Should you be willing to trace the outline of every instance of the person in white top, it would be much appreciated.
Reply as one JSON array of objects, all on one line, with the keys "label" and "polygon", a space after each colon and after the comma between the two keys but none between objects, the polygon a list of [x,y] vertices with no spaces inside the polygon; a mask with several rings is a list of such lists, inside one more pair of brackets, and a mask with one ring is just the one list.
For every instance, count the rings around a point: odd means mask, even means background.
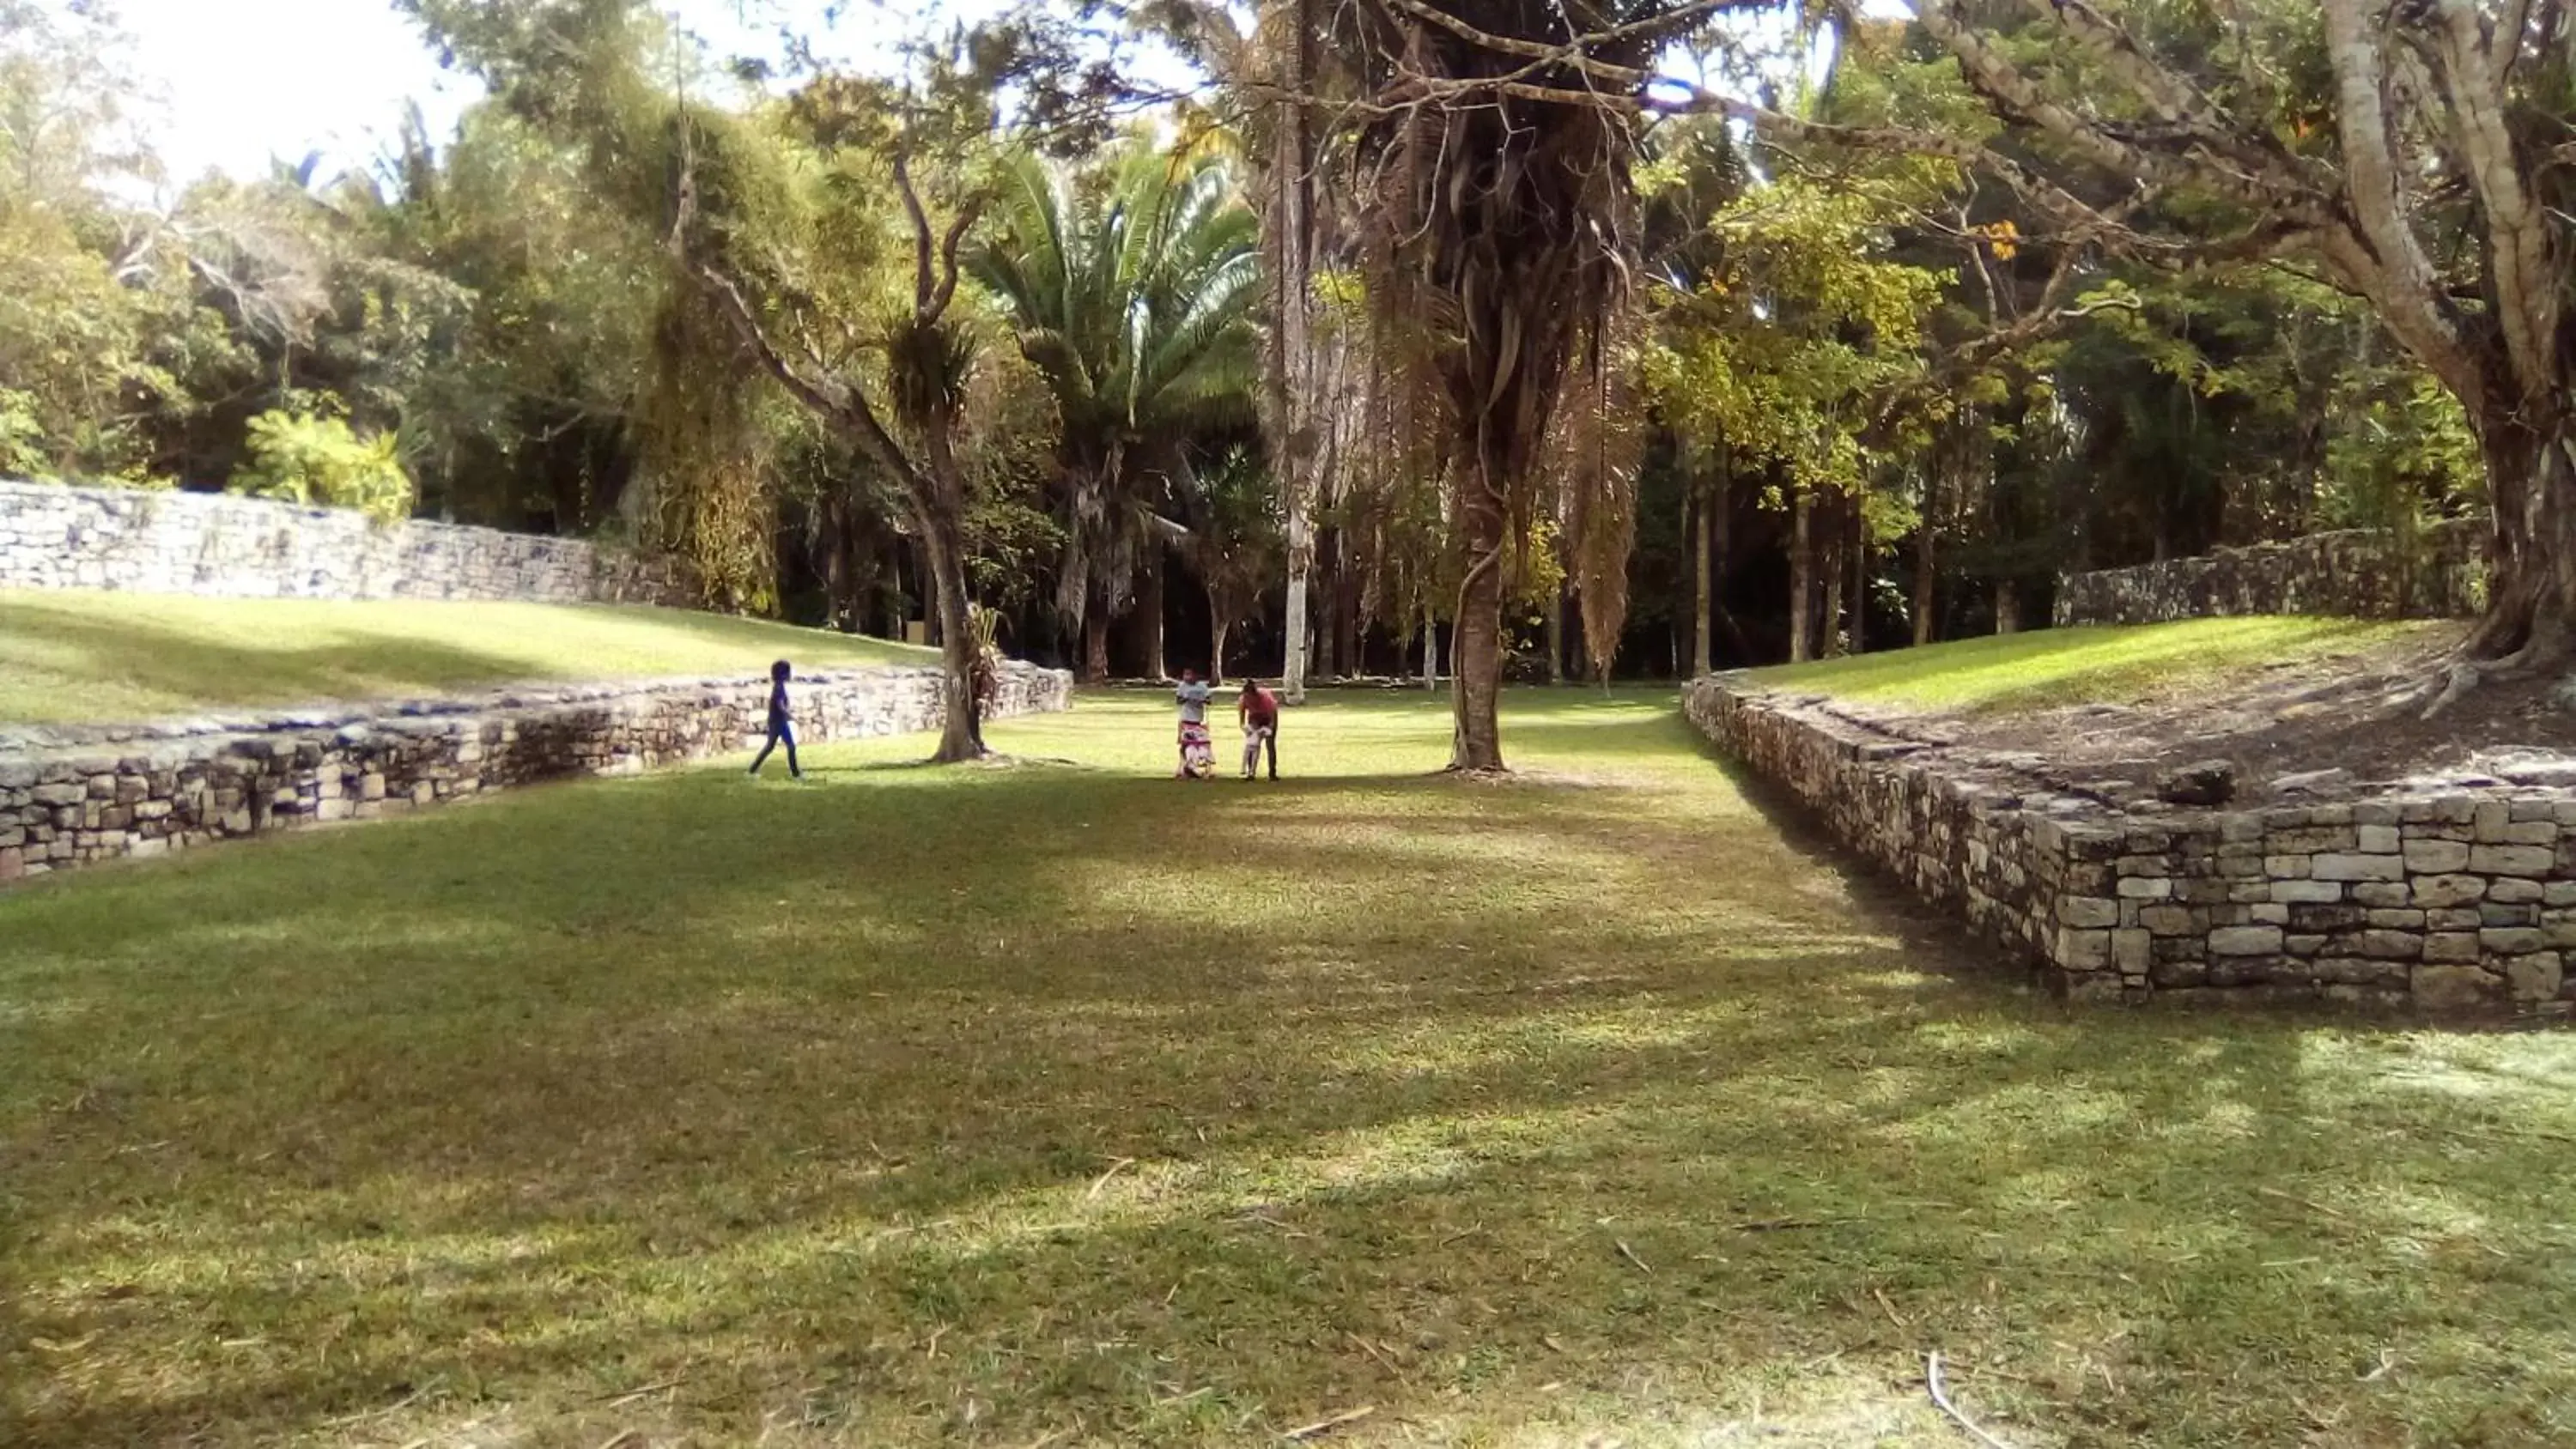
[{"label": "person in white top", "polygon": [[1211,696],[1210,686],[1198,678],[1194,670],[1184,668],[1176,693],[1179,710],[1179,767],[1175,777],[1188,777],[1205,772],[1205,765],[1193,772],[1193,745],[1197,747],[1201,757],[1212,763],[1212,752],[1206,727],[1206,715]]}]

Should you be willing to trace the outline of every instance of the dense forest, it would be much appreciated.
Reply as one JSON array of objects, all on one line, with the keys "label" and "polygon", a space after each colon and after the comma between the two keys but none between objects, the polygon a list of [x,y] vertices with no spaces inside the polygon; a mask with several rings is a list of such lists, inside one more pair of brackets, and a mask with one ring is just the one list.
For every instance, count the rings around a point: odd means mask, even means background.
[{"label": "dense forest", "polygon": [[[622,539],[685,556],[714,608],[1008,649],[1102,677],[1194,667],[1290,676],[1457,674],[1464,764],[1491,763],[1470,718],[1499,679],[1683,673],[2042,623],[2056,575],[2330,528],[2495,516],[2498,604],[2479,645],[2486,657],[2553,652],[2565,628],[2565,323],[2570,36],[2556,0],[1931,0],[1907,10],[1826,3],[1265,0],[1257,14],[1170,0],[1100,15],[1039,6],[887,40],[881,74],[709,54],[642,0],[404,0],[429,44],[489,90],[452,136],[416,124],[367,171],[173,179],[133,137],[125,38],[110,7],[3,2],[0,28],[0,473],[155,488],[224,489],[498,527]],[[1189,62],[1194,86],[1147,86],[1122,63],[1146,42]]]}]

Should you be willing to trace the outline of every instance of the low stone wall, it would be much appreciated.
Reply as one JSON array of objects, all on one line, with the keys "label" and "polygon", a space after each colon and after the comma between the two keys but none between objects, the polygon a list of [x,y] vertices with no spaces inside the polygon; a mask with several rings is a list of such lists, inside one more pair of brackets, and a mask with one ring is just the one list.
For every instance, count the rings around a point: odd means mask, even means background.
[{"label": "low stone wall", "polygon": [[1695,680],[1684,698],[1690,720],[1729,754],[1798,798],[1838,841],[2042,973],[2053,987],[2079,997],[2159,996],[2204,999],[2319,998],[2439,1011],[2563,1010],[2576,996],[2564,954],[2576,951],[2576,791],[2560,770],[2468,788],[2398,791],[2346,801],[2240,810],[2117,809],[2084,795],[2050,789],[2003,760],[1892,736],[1816,697],[1769,693],[1737,677]]},{"label": "low stone wall", "polygon": [[[618,774],[748,748],[765,725],[766,680],[555,690],[411,705],[373,717],[282,716],[250,731],[185,730],[105,748],[0,755],[0,883],[130,856],[146,856],[316,824],[405,813],[500,789],[570,776]],[[882,669],[802,679],[795,688],[799,744],[936,729],[944,715],[934,669]],[[1016,663],[1007,666],[995,718],[1070,707],[1071,676]]]},{"label": "low stone wall", "polygon": [[305,508],[233,495],[88,488],[0,479],[0,587],[52,589],[77,588],[250,597],[656,603],[683,607],[698,602],[679,564],[594,543],[419,521],[385,525],[347,510]]},{"label": "low stone wall", "polygon": [[2375,530],[2338,531],[2121,569],[2071,574],[2058,580],[2053,618],[2057,625],[2156,623],[2197,617],[2291,614],[2384,618],[2472,617],[2480,611],[2484,582],[2484,522],[2465,519],[2440,522],[2417,533],[2411,545],[2401,546],[2394,534]]}]

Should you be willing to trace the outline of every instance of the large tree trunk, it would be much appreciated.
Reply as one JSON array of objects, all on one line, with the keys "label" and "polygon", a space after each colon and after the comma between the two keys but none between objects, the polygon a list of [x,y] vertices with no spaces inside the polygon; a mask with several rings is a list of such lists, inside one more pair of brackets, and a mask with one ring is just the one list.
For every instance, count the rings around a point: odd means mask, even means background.
[{"label": "large tree trunk", "polygon": [[1143,656],[1143,676],[1152,680],[1170,677],[1165,650],[1164,589],[1164,549],[1158,540],[1148,539],[1142,550],[1142,586],[1135,608],[1140,617],[1136,632]]},{"label": "large tree trunk", "polygon": [[1790,550],[1791,573],[1790,588],[1790,663],[1805,662],[1813,658],[1814,596],[1812,560],[1813,556],[1810,500],[1807,491],[1799,490],[1794,493],[1792,531]]},{"label": "large tree trunk", "polygon": [[1086,682],[1097,684],[1105,682],[1109,676],[1108,635],[1109,622],[1106,609],[1095,599],[1086,606],[1083,622],[1084,642],[1084,675]]},{"label": "large tree trunk", "polygon": [[1304,703],[1309,659],[1308,588],[1314,560],[1312,505],[1318,482],[1317,374],[1310,295],[1314,242],[1312,122],[1306,108],[1313,31],[1305,0],[1275,0],[1289,30],[1289,43],[1279,48],[1278,59],[1286,72],[1274,121],[1270,183],[1274,204],[1266,213],[1271,229],[1272,290],[1277,315],[1270,370],[1273,428],[1286,436],[1273,440],[1274,455],[1281,459],[1286,508],[1287,587],[1282,696],[1288,704]]},{"label": "large tree trunk", "polygon": [[969,615],[961,531],[954,518],[925,518],[923,531],[930,556],[943,651],[943,716],[941,740],[933,763],[953,763],[983,758],[987,751],[980,733],[980,704],[973,683],[977,646]]},{"label": "large tree trunk", "polygon": [[2010,579],[1997,581],[1995,593],[1996,634],[2003,635],[2019,633],[2022,627],[2020,590],[2017,581]]},{"label": "large tree trunk", "polygon": [[1421,672],[1423,687],[1428,691],[1436,691],[1439,679],[1439,648],[1436,617],[1427,606],[1422,617],[1423,646]]},{"label": "large tree trunk", "polygon": [[1210,681],[1212,685],[1223,685],[1227,640],[1230,627],[1223,610],[1212,602],[1210,609],[1212,648],[1210,666]]},{"label": "large tree trunk", "polygon": [[2480,432],[2493,509],[2488,550],[2488,607],[2464,649],[2470,658],[2518,670],[2559,668],[2576,654],[2576,431],[2546,436],[2509,419],[2485,423]]},{"label": "large tree trunk", "polygon": [[1507,543],[1503,485],[1493,474],[1499,463],[1489,458],[1473,466],[1462,484],[1457,512],[1465,570],[1455,617],[1451,656],[1454,726],[1452,770],[1499,771],[1506,768],[1500,748],[1498,715],[1502,662],[1503,563]]}]

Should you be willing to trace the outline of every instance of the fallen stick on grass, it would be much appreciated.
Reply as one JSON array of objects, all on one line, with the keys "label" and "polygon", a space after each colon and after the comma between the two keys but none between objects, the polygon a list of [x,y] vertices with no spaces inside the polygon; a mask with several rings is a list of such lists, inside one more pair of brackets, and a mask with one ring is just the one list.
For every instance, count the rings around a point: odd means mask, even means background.
[{"label": "fallen stick on grass", "polygon": [[1289,1431],[1285,1436],[1288,1440],[1298,1442],[1306,1441],[1367,1418],[1375,1413],[1375,1406],[1363,1406]]},{"label": "fallen stick on grass", "polygon": [[1927,1386],[1933,1403],[1964,1430],[1989,1449],[2011,1449],[2008,1445],[1987,1432],[1964,1414],[1950,1399],[1943,1381],[1940,1353],[1936,1349],[1927,1355]]},{"label": "fallen stick on grass", "polygon": [[1096,1200],[1112,1178],[1121,1171],[1134,1164],[1134,1158],[1120,1157],[1115,1159],[1110,1167],[1093,1182],[1086,1196],[1086,1200]]}]

